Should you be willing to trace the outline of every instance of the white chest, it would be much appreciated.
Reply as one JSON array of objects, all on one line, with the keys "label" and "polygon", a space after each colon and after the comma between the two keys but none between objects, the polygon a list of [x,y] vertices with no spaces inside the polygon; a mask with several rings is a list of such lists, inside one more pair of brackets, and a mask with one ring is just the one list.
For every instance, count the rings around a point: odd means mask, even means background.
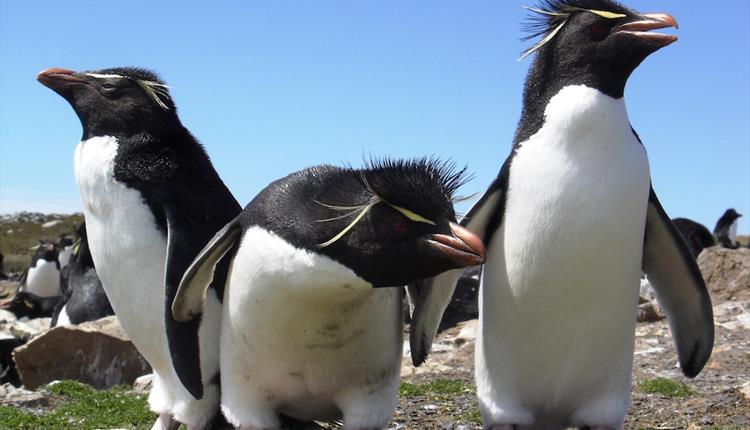
[{"label": "white chest", "polygon": [[29,292],[43,298],[61,296],[60,283],[60,273],[55,262],[39,259],[34,267],[30,267],[27,274],[26,283],[23,291]]},{"label": "white chest", "polygon": [[730,241],[732,244],[736,243],[737,239],[737,220],[735,220],[730,226],[728,230],[728,237]]},{"label": "white chest", "polygon": [[125,330],[151,364],[156,368],[167,360],[166,337],[164,329],[164,277],[166,258],[166,241],[164,233],[158,229],[153,215],[139,191],[116,181],[114,177],[114,162],[118,146],[115,137],[94,137],[78,144],[75,154],[75,176],[83,202],[89,244],[93,260],[108,297]]},{"label": "white chest", "polygon": [[519,148],[511,164],[505,215],[502,234],[496,235],[491,248],[503,249],[514,294],[521,295],[533,285],[567,283],[580,286],[575,290],[588,295],[586,288],[620,276],[620,267],[629,272],[637,269],[634,264],[640,260],[650,179],[645,151],[632,133],[623,100],[616,100],[586,86],[565,87],[547,106],[544,126]]}]

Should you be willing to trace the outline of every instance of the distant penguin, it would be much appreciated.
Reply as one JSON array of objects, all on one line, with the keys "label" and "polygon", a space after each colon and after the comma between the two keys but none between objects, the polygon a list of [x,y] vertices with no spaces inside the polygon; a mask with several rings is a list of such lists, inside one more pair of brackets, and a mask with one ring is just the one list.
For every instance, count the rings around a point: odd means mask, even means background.
[{"label": "distant penguin", "polygon": [[8,280],[9,278],[9,276],[5,273],[4,264],[4,256],[1,252],[0,255],[0,280]]},{"label": "distant penguin", "polygon": [[737,240],[737,221],[742,215],[738,213],[732,208],[726,210],[724,214],[718,220],[714,229],[714,235],[718,243],[725,248],[736,249],[740,246]]},{"label": "distant penguin", "polygon": [[60,265],[59,266],[57,245],[52,241],[39,241],[29,264],[20,277],[16,297],[10,302],[4,304],[5,308],[14,312],[18,317],[25,316],[30,318],[49,317],[53,314],[55,308],[62,298]]},{"label": "distant penguin", "polygon": [[47,299],[43,299],[31,293],[21,291],[17,291],[15,295],[10,299],[0,302],[0,308],[13,313],[18,319],[23,318],[27,318],[31,319],[47,317],[51,316],[58,302],[57,297],[53,300]]},{"label": "distant penguin", "polygon": [[73,240],[70,236],[66,235],[61,235],[57,243],[58,253],[58,259],[60,266],[61,272],[64,272],[69,262],[72,251],[73,245]]},{"label": "distant penguin", "polygon": [[690,249],[694,257],[698,257],[702,250],[715,245],[716,241],[712,233],[703,225],[687,218],[674,218],[672,221],[682,235]]},{"label": "distant penguin", "polygon": [[19,291],[33,294],[38,297],[44,298],[61,297],[60,280],[60,265],[58,259],[58,250],[55,243],[47,241],[40,241],[20,282]]},{"label": "distant penguin", "polygon": [[402,285],[454,268],[480,264],[484,258],[484,247],[478,237],[456,224],[451,196],[463,177],[445,164],[433,160],[373,162],[363,170],[321,166],[294,173],[269,185],[242,212],[210,241],[185,273],[173,307],[177,320],[188,320],[202,310],[204,293],[219,258],[228,252],[234,257],[226,288],[221,334],[221,367],[222,409],[229,422],[241,428],[280,428],[279,414],[303,420],[329,420],[343,418],[343,429],[367,429],[384,428],[394,413],[398,393],[402,344]]},{"label": "distant penguin", "polygon": [[78,324],[112,315],[114,312],[98,277],[88,245],[88,241],[86,236],[85,223],[82,223],[76,230],[76,239],[72,247],[70,263],[63,273],[62,285],[64,298],[60,303],[52,317],[51,326],[74,324]]},{"label": "distant penguin", "polygon": [[[696,377],[711,355],[714,335],[711,301],[696,262],[682,237],[665,213],[651,186],[647,154],[630,124],[623,97],[627,78],[649,54],[675,41],[677,37],[648,31],[678,25],[668,14],[640,14],[609,0],[550,0],[531,10],[540,17],[535,27],[542,39],[522,55],[537,53],[525,84],[522,113],[510,154],[493,183],[461,222],[482,237],[487,247],[487,260],[481,275],[478,331],[475,354],[475,379],[484,429],[500,430],[520,428],[546,429],[571,427],[621,430],[630,397],[638,289],[642,269],[648,276],[668,317],[683,373]],[[412,359],[416,363],[423,362],[461,270],[439,276],[419,293],[411,330]]]},{"label": "distant penguin", "polygon": [[[149,397],[149,406],[160,415],[153,429],[173,428],[175,419],[194,430],[214,425],[214,418],[219,419],[218,358],[213,355],[218,346],[222,290],[209,289],[204,317],[187,323],[177,323],[168,312],[184,271],[197,253],[213,235],[240,212],[241,208],[215,171],[204,149],[181,123],[166,84],[152,71],[127,67],[84,72],[50,68],[40,73],[37,79],[67,100],[81,120],[83,135],[74,155],[75,178],[82,198],[90,251],[109,300],[125,331],[154,370],[154,384]],[[216,283],[223,288],[222,274],[228,267],[219,266]],[[179,342],[168,345],[167,336],[178,338]]]}]

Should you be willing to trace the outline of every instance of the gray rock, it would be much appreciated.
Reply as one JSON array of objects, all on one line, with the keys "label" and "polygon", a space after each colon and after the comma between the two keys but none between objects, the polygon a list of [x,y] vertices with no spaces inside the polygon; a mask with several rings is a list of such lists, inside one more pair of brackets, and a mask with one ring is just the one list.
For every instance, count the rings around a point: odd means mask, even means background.
[{"label": "gray rock", "polygon": [[88,384],[98,389],[106,388],[119,384],[132,384],[138,376],[150,373],[151,369],[121,328],[116,317],[109,317],[75,326],[60,326],[52,329],[15,350],[13,354],[14,360],[24,386],[33,389],[56,380],[70,379]]}]

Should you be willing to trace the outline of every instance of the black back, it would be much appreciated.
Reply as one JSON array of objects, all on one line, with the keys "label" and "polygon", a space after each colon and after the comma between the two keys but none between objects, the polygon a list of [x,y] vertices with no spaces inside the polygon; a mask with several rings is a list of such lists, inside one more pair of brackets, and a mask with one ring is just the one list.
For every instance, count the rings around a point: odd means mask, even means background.
[{"label": "black back", "polygon": [[689,247],[694,257],[697,257],[703,249],[713,246],[716,244],[714,237],[710,231],[703,225],[687,218],[673,218],[672,222],[682,235]]}]

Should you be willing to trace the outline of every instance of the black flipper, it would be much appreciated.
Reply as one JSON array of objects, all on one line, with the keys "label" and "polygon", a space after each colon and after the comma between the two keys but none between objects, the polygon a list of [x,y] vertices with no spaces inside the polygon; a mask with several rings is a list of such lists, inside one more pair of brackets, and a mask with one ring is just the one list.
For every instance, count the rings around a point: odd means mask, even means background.
[{"label": "black flipper", "polygon": [[[449,304],[455,290],[456,284],[465,269],[458,269],[445,272],[433,278],[408,286],[407,291],[412,309],[412,315],[410,331],[410,345],[412,361],[414,366],[420,366],[427,358],[431,350],[432,343],[439,327],[443,314]],[[499,175],[480,199],[459,223],[478,235],[484,240],[485,246],[489,246],[489,241],[500,223],[504,209],[509,163],[507,160]]]},{"label": "black flipper", "polygon": [[680,363],[683,373],[689,377],[695,377],[702,369],[710,357],[714,340],[714,326],[711,301],[704,281],[697,263],[684,239],[665,212],[652,188],[650,192],[646,224],[642,267],[655,291],[659,302],[666,312],[673,338],[676,344]]},{"label": "black flipper", "polygon": [[181,280],[177,291],[171,306],[171,313],[176,320],[182,322],[188,322],[201,314],[205,298],[206,291],[214,278],[214,271],[218,270],[217,265],[222,258],[238,240],[242,232],[242,228],[238,216],[217,233],[200,252],[191,263]]},{"label": "black flipper", "polygon": [[[167,257],[165,275],[165,315],[166,331],[172,362],[178,377],[190,394],[197,399],[201,399],[203,395],[203,381],[200,364],[199,331],[201,324],[200,312],[196,313],[197,317],[183,321],[179,321],[174,318],[171,310],[183,275],[207,240],[213,233],[206,224],[189,220],[179,215],[179,211],[170,211],[168,208],[165,212],[167,225]],[[221,281],[215,283],[211,286],[217,288],[217,295],[222,296],[227,266],[221,265]],[[206,375],[208,379],[214,375]]]}]

